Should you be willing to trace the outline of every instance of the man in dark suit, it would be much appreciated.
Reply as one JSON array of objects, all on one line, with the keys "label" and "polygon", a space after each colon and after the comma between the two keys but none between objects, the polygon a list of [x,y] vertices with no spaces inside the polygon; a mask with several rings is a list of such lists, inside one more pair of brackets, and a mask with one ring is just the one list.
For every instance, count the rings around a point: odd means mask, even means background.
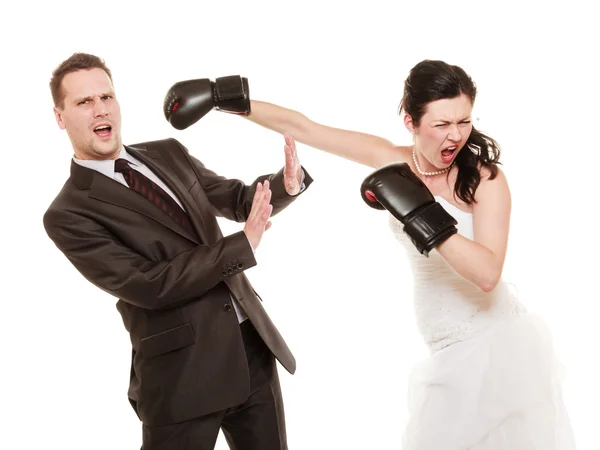
[{"label": "man in dark suit", "polygon": [[[132,361],[128,397],[142,424],[143,450],[186,449],[213,449],[221,428],[231,448],[242,450],[279,450],[287,448],[282,397],[274,359],[294,374],[295,360],[243,272],[257,264],[254,253],[270,223],[269,218],[291,204],[312,180],[300,165],[293,144],[286,146],[286,166],[276,174],[261,176],[251,185],[214,174],[174,138],[126,146],[122,144],[120,108],[113,90],[111,72],[99,57],[76,53],[57,67],[50,82],[57,124],[68,132],[74,151],[70,177],[44,215],[44,226],[50,238],[81,274],[93,284],[119,299],[116,306],[131,337]],[[245,223],[243,231],[223,237],[216,216]]]}]

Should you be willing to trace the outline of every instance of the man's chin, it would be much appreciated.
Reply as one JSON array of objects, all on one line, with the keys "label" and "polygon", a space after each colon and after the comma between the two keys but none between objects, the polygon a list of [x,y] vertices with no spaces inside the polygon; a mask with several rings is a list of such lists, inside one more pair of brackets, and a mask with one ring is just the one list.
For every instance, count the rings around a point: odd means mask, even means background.
[{"label": "man's chin", "polygon": [[94,145],[92,148],[92,153],[96,155],[100,159],[115,159],[119,154],[122,146],[118,143],[112,143],[109,145]]}]

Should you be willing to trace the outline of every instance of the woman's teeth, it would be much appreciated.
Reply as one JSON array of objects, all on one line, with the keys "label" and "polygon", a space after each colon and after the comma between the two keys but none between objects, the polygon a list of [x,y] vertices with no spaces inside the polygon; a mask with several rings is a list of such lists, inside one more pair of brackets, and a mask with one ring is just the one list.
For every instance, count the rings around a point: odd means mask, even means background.
[{"label": "woman's teeth", "polygon": [[441,151],[441,159],[445,162],[447,162],[451,160],[456,149],[456,147],[451,147]]}]

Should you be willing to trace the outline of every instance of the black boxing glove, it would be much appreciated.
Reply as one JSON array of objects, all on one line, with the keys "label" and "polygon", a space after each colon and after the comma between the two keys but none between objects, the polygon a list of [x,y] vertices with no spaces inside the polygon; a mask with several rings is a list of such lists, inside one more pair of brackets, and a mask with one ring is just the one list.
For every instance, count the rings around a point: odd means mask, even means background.
[{"label": "black boxing glove", "polygon": [[361,197],[372,209],[387,210],[404,225],[404,231],[421,254],[428,256],[429,252],[458,231],[456,227],[457,222],[436,200],[428,188],[412,171],[407,163],[400,162],[386,165],[376,170],[365,178],[361,186]]},{"label": "black boxing glove", "polygon": [[182,81],[174,84],[168,91],[164,99],[163,108],[166,120],[176,129],[183,130],[194,124],[214,108],[227,113],[246,115],[250,115],[250,104],[248,80],[238,75],[219,77],[213,82],[207,78]]}]

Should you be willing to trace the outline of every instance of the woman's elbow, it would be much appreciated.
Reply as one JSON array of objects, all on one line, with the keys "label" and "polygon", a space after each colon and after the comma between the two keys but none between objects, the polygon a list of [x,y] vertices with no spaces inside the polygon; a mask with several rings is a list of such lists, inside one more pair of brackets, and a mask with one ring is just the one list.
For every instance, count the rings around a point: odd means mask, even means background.
[{"label": "woman's elbow", "polygon": [[494,290],[499,283],[501,279],[501,271],[494,271],[494,272],[487,274],[487,276],[480,280],[478,284],[478,288],[484,292],[488,293]]}]

